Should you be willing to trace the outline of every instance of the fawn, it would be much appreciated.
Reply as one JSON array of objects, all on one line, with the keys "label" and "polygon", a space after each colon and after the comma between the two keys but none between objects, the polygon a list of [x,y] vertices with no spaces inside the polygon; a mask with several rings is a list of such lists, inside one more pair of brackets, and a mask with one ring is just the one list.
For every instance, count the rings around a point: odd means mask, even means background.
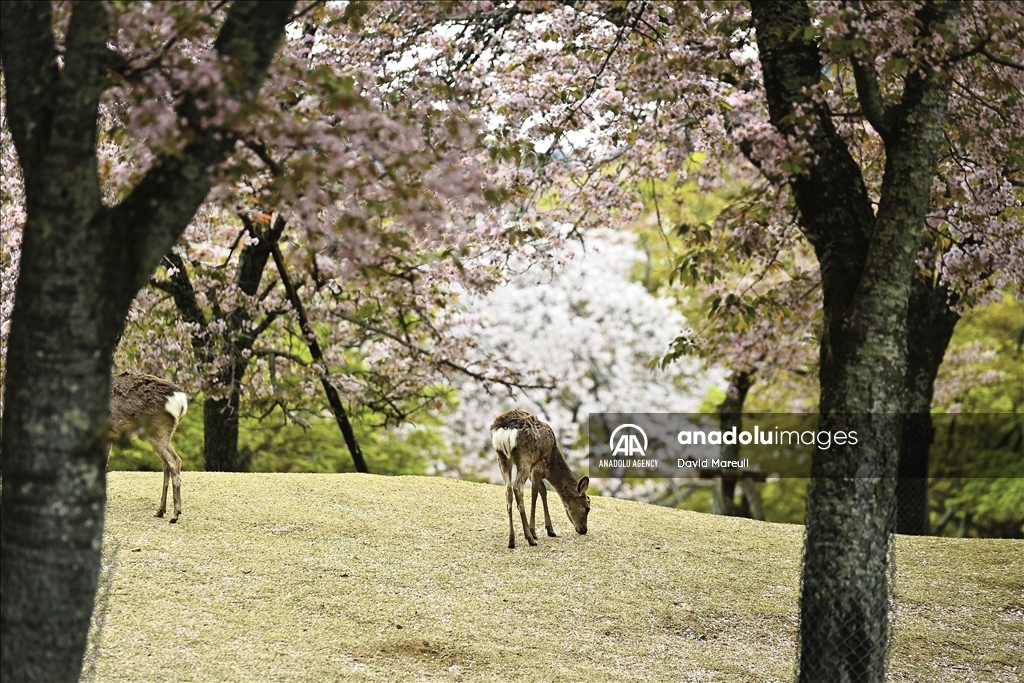
[{"label": "fawn", "polygon": [[[585,476],[577,481],[556,442],[554,433],[550,426],[523,410],[511,410],[498,416],[490,426],[491,442],[497,453],[498,462],[506,487],[506,497],[509,521],[509,548],[515,548],[515,535],[512,516],[512,503],[514,495],[520,513],[525,537],[530,545],[536,545],[535,520],[537,496],[541,496],[547,533],[551,537],[555,537],[547,503],[544,479],[549,481],[562,501],[567,514],[577,533],[587,534],[587,519],[590,508],[590,499],[587,495],[589,477]],[[532,500],[530,520],[527,524],[523,495],[526,480],[532,481]],[[517,469],[514,484],[511,475],[513,466]]]},{"label": "fawn", "polygon": [[128,372],[121,372],[112,377],[110,404],[111,423],[110,439],[116,438],[126,429],[141,429],[143,437],[152,445],[163,462],[163,489],[159,508],[155,516],[163,517],[166,511],[168,483],[173,484],[173,511],[170,522],[175,523],[181,513],[180,474],[181,460],[171,444],[171,439],[181,419],[187,411],[187,396],[181,388],[160,378],[151,375]]}]

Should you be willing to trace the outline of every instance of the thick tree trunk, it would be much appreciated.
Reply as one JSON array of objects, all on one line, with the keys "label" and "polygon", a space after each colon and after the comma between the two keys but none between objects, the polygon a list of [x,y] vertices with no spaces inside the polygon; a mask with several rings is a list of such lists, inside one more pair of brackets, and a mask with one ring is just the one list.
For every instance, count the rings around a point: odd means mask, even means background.
[{"label": "thick tree trunk", "polygon": [[241,337],[232,336],[226,341],[233,359],[227,370],[220,374],[219,385],[227,388],[227,394],[219,398],[207,398],[204,402],[204,470],[209,471],[236,472],[248,471],[250,463],[241,457],[238,447],[242,382],[249,361],[240,351],[238,347],[244,342]]},{"label": "thick tree trunk", "polygon": [[[901,103],[885,108],[875,79],[858,70],[857,87],[865,112],[886,143],[886,165],[877,216],[873,213],[860,170],[834,126],[828,105],[813,96],[820,82],[821,62],[806,2],[794,1],[751,4],[771,121],[781,134],[797,136],[812,148],[806,171],[790,179],[803,226],[821,264],[824,305],[824,330],[821,348],[820,431],[856,433],[857,442],[816,452],[808,496],[801,611],[800,682],[883,682],[889,629],[888,552],[895,521],[895,490],[907,370],[907,313],[916,255],[943,131],[950,82],[945,74],[927,69],[906,75]],[[955,2],[926,3],[918,12],[921,45],[930,45],[937,31],[956,36],[959,7]]]},{"label": "thick tree trunk", "polygon": [[908,311],[908,338],[906,392],[906,414],[903,426],[896,493],[897,499],[896,531],[901,534],[926,535],[930,533],[928,498],[929,451],[934,439],[934,427],[930,411],[934,393],[934,383],[945,352],[960,316],[948,304],[949,292],[945,286],[934,287],[930,281],[916,279],[913,284]]},{"label": "thick tree trunk", "polygon": [[[52,108],[34,98],[33,88],[51,95],[71,89],[58,72],[50,29],[49,3],[3,3],[0,25],[11,124],[25,176],[27,213],[6,361],[8,365],[3,430],[5,492],[0,527],[0,624],[0,677],[4,681],[77,681],[85,648],[100,563],[105,505],[105,430],[109,409],[111,350],[120,327],[110,313],[102,266],[110,260],[103,238],[108,226],[92,218],[103,213],[94,159],[77,157],[81,140],[94,141],[95,115],[103,72],[99,60],[109,28],[105,10],[98,5],[74,13],[69,30],[67,78],[79,80],[78,101],[64,103],[68,109]],[[49,177],[50,165],[66,164]]]},{"label": "thick tree trunk", "polygon": [[[52,240],[25,240],[17,297],[22,317],[15,319],[7,352],[8,373],[3,430],[5,493],[2,503],[2,623],[3,681],[74,681],[79,676],[97,583],[104,522],[106,445],[103,425],[108,419],[110,350],[113,339],[108,339],[106,355],[95,352],[102,347],[85,301],[96,293],[94,278],[83,276],[95,251],[58,237]],[[38,296],[46,285],[60,292],[53,298]],[[35,330],[26,325],[25,317],[31,317]],[[19,459],[18,452],[32,455]]]},{"label": "thick tree trunk", "polygon": [[[3,430],[5,492],[0,521],[0,677],[5,683],[77,681],[80,674],[100,566],[105,502],[105,469],[112,354],[132,298],[185,227],[210,189],[209,171],[234,145],[221,131],[192,129],[194,141],[178,157],[159,160],[119,206],[108,208],[101,201],[96,154],[98,105],[107,81],[109,19],[105,3],[74,4],[62,55],[55,46],[50,3],[4,2],[0,4],[0,42],[6,89],[6,113],[24,178],[27,215],[7,353]],[[232,4],[216,46],[224,61],[239,68],[228,95],[257,92],[280,38],[292,3]]]},{"label": "thick tree trunk", "polygon": [[63,217],[34,206],[26,225],[14,315],[6,359],[8,365],[3,430],[5,492],[0,537],[2,552],[2,680],[77,681],[82,661],[100,563],[105,503],[106,433],[102,426],[108,421],[109,371],[116,329],[96,310],[103,286],[94,269],[104,245],[89,232],[67,235],[58,229]]}]

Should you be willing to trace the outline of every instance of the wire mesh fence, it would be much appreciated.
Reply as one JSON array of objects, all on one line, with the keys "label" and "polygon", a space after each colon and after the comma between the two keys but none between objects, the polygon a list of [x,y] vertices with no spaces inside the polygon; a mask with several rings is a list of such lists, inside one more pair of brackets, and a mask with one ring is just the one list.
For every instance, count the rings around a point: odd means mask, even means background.
[{"label": "wire mesh fence", "polygon": [[[800,579],[801,619],[811,622],[802,625],[796,656],[794,679],[802,683],[877,683],[887,679],[897,633],[900,598],[898,591],[897,523],[899,504],[891,506],[878,541],[885,545],[874,559],[845,554],[843,549],[833,547],[829,558],[809,558],[807,554],[823,544],[809,541],[808,534],[814,532],[805,526],[804,549]],[[808,580],[808,565],[812,571],[833,573]],[[823,587],[835,589],[835,594],[823,594]],[[910,505],[916,510],[920,502],[911,500]],[[818,607],[817,613],[808,609]]]},{"label": "wire mesh fence", "polygon": [[81,683],[94,683],[96,679],[96,670],[101,650],[103,633],[109,608],[111,591],[118,567],[118,560],[120,548],[120,541],[115,535],[107,533],[104,539],[102,561],[94,606],[80,678]]}]

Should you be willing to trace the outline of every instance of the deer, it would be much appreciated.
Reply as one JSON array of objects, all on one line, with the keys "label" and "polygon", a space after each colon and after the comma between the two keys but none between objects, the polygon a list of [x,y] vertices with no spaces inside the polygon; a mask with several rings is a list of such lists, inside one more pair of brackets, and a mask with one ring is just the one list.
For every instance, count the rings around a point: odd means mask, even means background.
[{"label": "deer", "polygon": [[181,469],[181,459],[171,444],[171,439],[187,409],[187,395],[181,388],[172,383],[152,375],[129,372],[120,372],[112,376],[110,400],[110,428],[109,437],[113,441],[128,430],[136,429],[142,431],[142,435],[153,447],[163,462],[163,486],[160,504],[155,516],[160,519],[166,514],[168,485],[173,485],[173,510],[170,523],[176,523],[181,513],[180,473]]},{"label": "deer", "polygon": [[[508,548],[515,549],[515,533],[513,524],[512,507],[514,497],[520,513],[525,538],[531,546],[537,545],[535,519],[537,496],[541,496],[546,530],[549,537],[556,537],[548,509],[545,480],[549,481],[561,500],[569,519],[578,534],[587,534],[587,518],[592,504],[588,495],[589,477],[585,476],[577,481],[558,446],[552,428],[528,412],[517,409],[501,413],[490,426],[491,443],[497,453],[498,462],[506,488],[506,497],[509,525]],[[532,481],[532,499],[530,519],[528,525],[522,491],[527,480]],[[516,468],[516,478],[512,479],[512,467]]]}]

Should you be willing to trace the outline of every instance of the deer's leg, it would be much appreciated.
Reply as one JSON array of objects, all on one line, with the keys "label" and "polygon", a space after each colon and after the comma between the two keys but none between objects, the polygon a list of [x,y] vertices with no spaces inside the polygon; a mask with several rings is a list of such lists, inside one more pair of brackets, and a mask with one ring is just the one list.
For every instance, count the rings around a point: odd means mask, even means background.
[{"label": "deer's leg", "polygon": [[[175,524],[181,513],[182,504],[181,501],[181,480],[180,476],[181,466],[181,459],[176,452],[173,447],[168,444],[168,449],[172,458],[169,469],[170,478],[173,490],[173,513],[170,522]],[[166,495],[166,476],[165,474],[164,495]]]},{"label": "deer's leg", "polygon": [[173,487],[173,510],[170,522],[175,523],[181,513],[180,475],[181,467],[181,459],[170,444],[170,440],[176,425],[172,424],[161,423],[153,424],[146,437],[163,461],[163,485],[160,505],[155,517],[163,517],[166,511],[168,484]]},{"label": "deer's leg", "polygon": [[163,481],[162,492],[159,506],[157,511],[155,517],[161,518],[164,517],[166,510],[166,506],[168,487],[170,474],[169,466],[166,461],[163,464]]},{"label": "deer's leg", "polygon": [[512,513],[513,489],[511,478],[510,465],[508,457],[499,452],[497,456],[500,470],[504,481],[506,485],[506,497],[509,526],[509,532],[508,547],[515,549],[515,536]]},{"label": "deer's leg", "polygon": [[[541,499],[543,508],[545,525],[548,537],[557,537],[553,529],[553,525],[550,516],[547,502],[546,489],[542,477],[535,477],[533,481],[534,497],[534,510],[536,503],[536,497],[539,492]],[[531,525],[534,520],[531,513]]]},{"label": "deer's leg", "polygon": [[534,485],[530,487],[530,531],[536,538],[537,534],[537,481],[535,477],[532,481]]},{"label": "deer's leg", "polygon": [[528,523],[525,507],[523,490],[528,476],[521,468],[517,468],[517,474],[514,487],[514,493],[517,505],[519,510],[524,531],[524,537],[525,535],[530,546],[537,545],[536,537],[532,532]]}]

